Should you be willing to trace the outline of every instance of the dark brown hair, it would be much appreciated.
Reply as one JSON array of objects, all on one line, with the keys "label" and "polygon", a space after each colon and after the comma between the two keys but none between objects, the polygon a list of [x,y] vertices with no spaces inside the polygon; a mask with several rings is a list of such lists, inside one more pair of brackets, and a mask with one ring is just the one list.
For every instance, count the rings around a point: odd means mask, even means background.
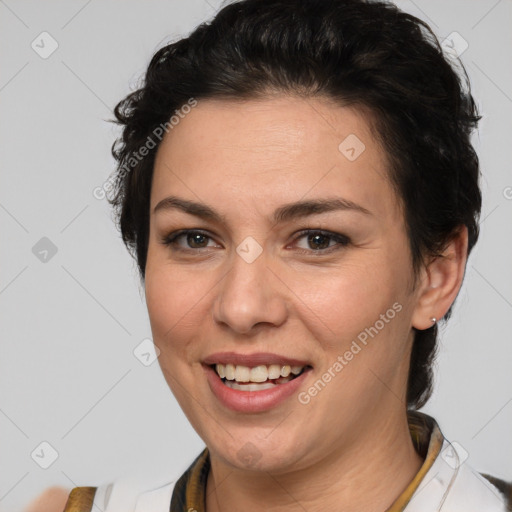
[{"label": "dark brown hair", "polygon": [[[113,193],[110,198],[124,242],[137,261],[140,275],[144,281],[148,245],[150,192],[155,155],[159,145],[158,139],[143,158],[134,158],[174,113],[192,98],[257,98],[273,92],[293,93],[307,97],[322,95],[340,102],[370,109],[376,120],[377,134],[390,162],[389,177],[403,206],[415,276],[427,257],[438,255],[462,225],[468,228],[470,252],[478,238],[478,221],[481,205],[478,158],[470,142],[470,136],[479,119],[464,67],[458,62],[459,71],[450,63],[428,25],[390,3],[359,0],[245,0],[227,4],[210,22],[201,24],[187,37],[161,48],[152,58],[140,88],[127,96],[115,108],[116,122],[123,126],[122,135],[113,145],[112,152],[117,161]],[[436,347],[437,325],[415,333],[409,373],[407,404],[411,409],[423,406],[432,393],[432,367]]]}]

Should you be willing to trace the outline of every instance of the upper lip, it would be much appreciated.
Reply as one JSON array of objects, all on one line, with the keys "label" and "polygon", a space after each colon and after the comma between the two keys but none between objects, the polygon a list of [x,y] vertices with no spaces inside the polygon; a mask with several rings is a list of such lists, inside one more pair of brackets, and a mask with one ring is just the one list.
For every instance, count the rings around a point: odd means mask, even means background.
[{"label": "upper lip", "polygon": [[255,367],[261,365],[270,365],[274,364],[296,366],[309,366],[309,362],[273,353],[261,353],[243,354],[232,352],[219,352],[210,355],[204,359],[203,363],[207,365],[222,364],[227,364],[240,365],[250,367]]}]

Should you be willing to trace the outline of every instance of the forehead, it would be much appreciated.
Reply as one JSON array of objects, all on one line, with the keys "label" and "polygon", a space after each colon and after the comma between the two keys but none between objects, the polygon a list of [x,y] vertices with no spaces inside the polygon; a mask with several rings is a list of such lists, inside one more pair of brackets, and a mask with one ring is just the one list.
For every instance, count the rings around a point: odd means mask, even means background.
[{"label": "forehead", "polygon": [[304,198],[331,197],[336,194],[365,206],[371,205],[376,214],[388,213],[396,207],[397,201],[387,176],[387,162],[386,155],[371,129],[373,120],[367,111],[342,106],[326,98],[301,98],[293,96],[277,96],[262,99],[242,100],[202,100],[166,134],[160,145],[155,162],[151,202],[151,209],[168,194],[180,194],[194,200],[220,203],[225,207],[275,205]]}]

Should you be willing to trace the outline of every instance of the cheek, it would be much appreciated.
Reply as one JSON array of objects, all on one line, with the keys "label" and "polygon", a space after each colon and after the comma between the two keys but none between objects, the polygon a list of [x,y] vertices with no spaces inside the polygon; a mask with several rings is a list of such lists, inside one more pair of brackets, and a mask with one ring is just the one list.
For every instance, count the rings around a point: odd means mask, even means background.
[{"label": "cheek", "polygon": [[195,358],[193,341],[197,335],[198,320],[193,317],[197,314],[194,307],[201,298],[198,294],[197,287],[189,286],[187,282],[177,280],[176,275],[166,262],[156,264],[153,260],[146,268],[145,293],[153,340],[160,351],[158,362],[164,377],[176,399],[187,416],[190,412],[190,393],[194,388],[194,377],[190,370],[190,365]]},{"label": "cheek", "polygon": [[356,261],[343,263],[337,268],[332,267],[325,272],[312,271],[308,273],[303,273],[300,279],[289,275],[293,291],[301,300],[294,302],[302,309],[301,317],[316,319],[319,331],[324,333],[322,338],[331,338],[335,341],[356,335],[359,331],[372,324],[400,298],[400,284],[393,275],[388,263],[384,260],[378,262],[361,257]]},{"label": "cheek", "polygon": [[168,263],[162,262],[150,262],[146,269],[145,291],[147,307],[154,339],[162,352],[177,352],[184,349],[184,344],[180,340],[187,341],[193,336],[198,324],[197,317],[206,299],[211,285],[205,283],[204,287],[199,285],[197,279],[189,278],[177,269],[172,269]]},{"label": "cheek", "polygon": [[[318,353],[322,373],[330,370],[337,376],[327,395],[329,400],[340,401],[351,407],[358,401],[360,396],[378,397],[380,392],[386,388],[381,382],[387,382],[389,387],[396,387],[392,383],[398,373],[403,376],[408,346],[409,317],[407,289],[406,259],[393,252],[372,250],[337,269],[331,269],[327,275],[312,274],[297,282],[297,295],[304,300],[296,302],[301,309],[299,315],[309,331],[313,334],[319,349]],[[333,366],[338,362],[337,369]]]},{"label": "cheek", "polygon": [[[340,273],[321,283],[322,294],[310,294],[304,303],[315,304],[312,308],[320,321],[309,314],[312,320],[308,327],[318,344],[320,364],[315,378],[327,383],[320,399],[311,399],[312,410],[320,417],[335,417],[338,409],[351,410],[356,418],[371,404],[376,405],[391,390],[396,396],[400,396],[406,373],[406,358],[408,347],[409,312],[406,306],[407,299],[401,284],[403,277],[393,275],[388,266],[367,268],[355,267],[348,271]],[[324,386],[315,384],[305,393],[315,393]],[[308,308],[304,307],[300,314],[303,319],[308,315]],[[308,283],[304,283],[303,293],[307,293]]]}]

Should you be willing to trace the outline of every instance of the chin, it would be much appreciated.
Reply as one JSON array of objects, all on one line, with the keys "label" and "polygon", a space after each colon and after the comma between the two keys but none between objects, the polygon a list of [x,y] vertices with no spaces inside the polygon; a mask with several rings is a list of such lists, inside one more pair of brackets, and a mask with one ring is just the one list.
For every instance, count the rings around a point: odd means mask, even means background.
[{"label": "chin", "polygon": [[283,430],[278,433],[268,429],[263,429],[258,432],[257,428],[251,427],[247,429],[230,429],[232,436],[225,432],[203,437],[212,455],[221,460],[227,465],[237,469],[262,472],[277,473],[288,471],[292,468],[297,470],[305,458],[299,448],[303,446],[304,434],[300,432],[290,432]]}]

